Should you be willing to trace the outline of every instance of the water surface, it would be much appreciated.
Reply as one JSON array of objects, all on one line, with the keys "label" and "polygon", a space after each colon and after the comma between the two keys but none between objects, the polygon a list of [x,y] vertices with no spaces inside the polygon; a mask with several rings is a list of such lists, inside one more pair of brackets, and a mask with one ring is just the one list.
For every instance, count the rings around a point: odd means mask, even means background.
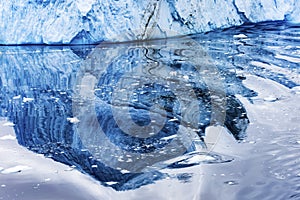
[{"label": "water surface", "polygon": [[142,198],[171,199],[216,199],[221,196],[225,199],[296,199],[300,197],[299,185],[300,177],[299,153],[300,143],[299,107],[300,93],[300,53],[299,26],[282,22],[267,22],[182,38],[120,44],[101,44],[97,46],[65,46],[61,47],[45,46],[2,46],[0,52],[1,65],[0,74],[1,80],[0,111],[2,122],[0,132],[1,151],[0,174],[0,199],[30,199],[38,197],[42,199],[138,199]]}]

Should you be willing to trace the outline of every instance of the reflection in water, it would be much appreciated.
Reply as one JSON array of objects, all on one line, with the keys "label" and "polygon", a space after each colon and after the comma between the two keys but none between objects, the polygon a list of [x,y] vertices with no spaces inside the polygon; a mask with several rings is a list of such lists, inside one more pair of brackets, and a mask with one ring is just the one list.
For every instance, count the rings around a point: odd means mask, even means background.
[{"label": "reflection in water", "polygon": [[[30,46],[16,47],[0,47],[0,91],[0,117],[6,117],[15,124],[14,128],[19,143],[31,150],[73,167],[84,173],[90,174],[104,185],[110,186],[117,190],[130,190],[170,176],[160,169],[174,170],[203,163],[222,163],[231,161],[214,152],[213,145],[217,142],[218,133],[207,142],[206,128],[219,124],[226,128],[238,142],[245,138],[249,121],[243,104],[237,99],[238,95],[248,98],[247,110],[258,119],[251,120],[257,127],[261,126],[269,131],[258,136],[266,143],[258,144],[247,165],[255,166],[253,172],[246,175],[247,183],[236,196],[259,197],[260,193],[252,188],[263,186],[265,191],[274,189],[273,185],[281,184],[270,180],[268,184],[255,186],[256,182],[253,178],[260,169],[258,163],[267,163],[271,166],[270,174],[281,180],[288,179],[287,183],[296,187],[299,177],[290,174],[300,174],[297,159],[299,138],[297,134],[297,116],[291,119],[289,130],[294,128],[294,132],[287,132],[284,122],[288,116],[263,110],[276,110],[282,107],[296,110],[288,93],[276,93],[277,89],[283,87],[295,94],[299,94],[299,38],[299,28],[295,25],[272,23],[265,23],[261,25],[247,25],[243,27],[202,35],[194,39],[185,38],[128,44],[102,44],[96,47],[89,46],[55,47]],[[182,182],[187,182],[194,175],[188,170],[174,176]],[[278,155],[276,159],[257,153],[257,149],[271,155]],[[233,180],[224,180],[225,184],[233,185],[242,184]],[[248,82],[256,91],[249,90],[241,81]],[[237,166],[229,165],[235,171],[240,163],[236,162]],[[298,196],[293,188],[291,198]],[[285,197],[288,192],[282,192],[280,196]],[[272,191],[275,198],[279,192]],[[270,141],[270,132],[273,137]]]},{"label": "reflection in water", "polygon": [[[236,77],[234,73],[214,66],[205,52],[194,40],[184,39],[176,40],[116,45],[101,45],[97,47],[63,47],[59,48],[43,47],[1,47],[1,115],[9,118],[14,124],[18,142],[32,151],[48,156],[55,160],[75,167],[82,172],[90,174],[105,185],[109,185],[117,190],[126,190],[136,188],[167,176],[159,171],[160,168],[175,168],[196,165],[202,160],[188,162],[195,155],[209,154],[211,147],[205,145],[205,128],[212,125],[224,125],[233,135],[236,140],[244,139],[248,121],[245,109],[239,100],[223,85],[230,84],[242,88],[241,79],[225,78],[229,75]],[[217,163],[223,159],[217,155],[210,155]],[[172,163],[164,161],[179,158]]]}]

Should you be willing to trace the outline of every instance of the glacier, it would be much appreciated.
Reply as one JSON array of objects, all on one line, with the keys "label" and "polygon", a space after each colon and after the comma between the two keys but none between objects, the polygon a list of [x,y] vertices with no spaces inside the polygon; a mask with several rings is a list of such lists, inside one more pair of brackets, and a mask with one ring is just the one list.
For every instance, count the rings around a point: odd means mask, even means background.
[{"label": "glacier", "polygon": [[142,40],[156,38],[161,38],[206,32],[221,28],[227,28],[233,26],[238,26],[245,23],[280,20],[286,20],[292,22],[300,22],[300,0],[182,0],[158,0],[140,1],[126,0],[122,1],[112,0],[23,0],[12,0],[10,1],[0,0],[0,44],[5,45],[30,44],[92,44],[99,43],[103,41],[118,42],[136,40]]}]

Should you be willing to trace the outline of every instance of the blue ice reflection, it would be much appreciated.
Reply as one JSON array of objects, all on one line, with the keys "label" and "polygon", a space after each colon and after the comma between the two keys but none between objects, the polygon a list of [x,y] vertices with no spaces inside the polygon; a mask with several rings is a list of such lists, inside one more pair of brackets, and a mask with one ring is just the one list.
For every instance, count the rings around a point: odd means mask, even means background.
[{"label": "blue ice reflection", "polygon": [[[235,95],[252,96],[256,94],[242,85],[242,79],[231,70],[215,64],[207,53],[195,40],[184,38],[180,39],[116,45],[104,44],[97,46],[50,47],[44,46],[1,47],[0,52],[1,67],[0,71],[1,99],[1,116],[6,117],[15,124],[14,128],[19,144],[26,147],[30,150],[71,166],[94,177],[103,184],[110,186],[117,190],[127,190],[137,188],[168,176],[160,171],[161,168],[174,168],[191,166],[199,163],[185,163],[183,159],[173,163],[164,164],[165,161],[186,155],[193,156],[201,147],[203,151],[197,153],[208,153],[205,141],[205,130],[208,126],[219,125],[226,127],[236,140],[243,140],[249,122],[245,109]],[[239,90],[232,90],[228,85],[235,85]],[[222,159],[216,155],[212,155],[218,162]],[[218,76],[218,84],[214,82]]]}]

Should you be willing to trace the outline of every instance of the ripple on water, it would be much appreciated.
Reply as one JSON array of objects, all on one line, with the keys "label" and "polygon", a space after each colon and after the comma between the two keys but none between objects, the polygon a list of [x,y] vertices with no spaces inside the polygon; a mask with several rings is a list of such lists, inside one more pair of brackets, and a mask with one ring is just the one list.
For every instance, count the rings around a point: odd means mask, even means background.
[{"label": "ripple on water", "polygon": [[[89,77],[98,78],[98,74],[103,74],[103,83],[94,88],[86,87],[93,83],[88,81],[80,86],[84,88],[81,95],[86,95],[87,99],[73,97],[73,92],[81,62],[86,58],[79,49],[65,47],[54,51],[47,47],[38,47],[40,51],[33,51],[28,47],[3,47],[1,51],[0,86],[0,114],[12,121],[3,125],[16,130],[17,138],[10,135],[1,135],[0,142],[12,142],[8,140],[17,139],[19,143],[38,153],[43,153],[48,157],[71,166],[67,171],[80,170],[102,181],[105,186],[111,186],[116,189],[142,191],[138,189],[141,185],[151,192],[152,188],[171,178],[178,179],[181,184],[200,185],[199,180],[193,181],[192,169],[196,171],[205,165],[208,170],[222,170],[221,176],[215,176],[209,184],[213,187],[212,194],[217,193],[232,199],[300,199],[300,157],[299,116],[300,72],[300,26],[276,22],[268,22],[257,24],[247,24],[241,27],[197,35],[193,39],[205,48],[216,66],[225,86],[228,106],[226,127],[233,136],[224,146],[218,147],[219,152],[196,152],[190,149],[170,160],[155,160],[158,154],[153,155],[146,163],[138,160],[143,157],[132,158],[133,154],[120,156],[120,149],[111,150],[110,146],[105,146],[108,141],[95,135],[97,120],[91,120],[90,114],[95,111],[89,107],[82,111],[85,118],[77,118],[72,111],[72,104],[77,103],[82,107],[88,104],[106,105],[109,98],[123,72],[141,64],[146,66],[136,73],[123,75],[123,93],[130,87],[139,87],[139,80],[157,82],[164,77],[175,85],[185,84],[184,89],[176,88],[182,95],[181,101],[189,105],[186,110],[187,115],[184,119],[177,116],[167,116],[169,124],[178,124],[182,121],[181,125],[193,128],[189,123],[199,119],[199,112],[196,108],[201,107],[202,132],[209,123],[209,116],[216,114],[209,110],[209,101],[215,97],[209,94],[203,81],[193,84],[204,72],[197,74],[192,66],[183,64],[189,57],[195,57],[193,49],[179,49],[181,40],[161,44],[157,42],[151,45],[124,44],[108,46],[99,50],[99,58],[102,62],[93,69],[84,69]],[[141,118],[158,123],[158,118],[152,119],[147,115],[148,111],[147,90],[136,90],[130,106],[137,111],[131,114],[136,115],[135,122],[141,124],[146,123]],[[140,177],[120,167],[126,159],[124,166],[132,166],[132,162],[142,166],[149,165],[159,172],[152,174],[144,174]],[[27,170],[34,173],[27,165],[20,165],[7,168],[0,168],[0,174],[6,176]],[[197,94],[196,103],[192,105],[185,88],[192,88]],[[156,91],[151,97],[153,101],[161,96],[167,101],[176,104],[171,98]],[[158,139],[164,142],[175,140],[175,135],[167,135]],[[104,67],[100,64],[110,62],[109,69],[106,74],[101,71]],[[103,160],[116,165],[109,169],[104,167]],[[78,136],[78,128],[83,125],[85,134]],[[83,136],[91,146],[93,151],[83,144]],[[248,136],[250,142],[237,142],[233,138],[240,141]],[[102,100],[94,101],[94,91]],[[155,116],[164,115],[157,107]],[[248,115],[251,124],[247,131]],[[170,174],[161,174],[163,170],[170,172]],[[166,92],[170,85],[164,84]],[[198,125],[193,131],[199,133]],[[145,100],[139,103],[139,97]],[[179,146],[173,145],[173,150]],[[121,137],[120,142],[125,142]],[[125,120],[125,126],[129,123]],[[180,189],[186,185],[180,185]],[[6,187],[2,184],[1,189]],[[117,103],[122,103],[121,99]],[[190,129],[180,129],[186,131]]]}]

